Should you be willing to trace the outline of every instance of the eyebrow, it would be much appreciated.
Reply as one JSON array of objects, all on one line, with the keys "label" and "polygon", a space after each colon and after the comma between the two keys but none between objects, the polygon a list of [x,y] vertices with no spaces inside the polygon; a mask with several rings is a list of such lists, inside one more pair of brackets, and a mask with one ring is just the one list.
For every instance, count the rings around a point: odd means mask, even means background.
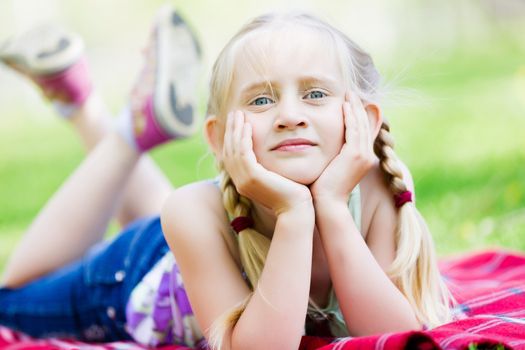
[{"label": "eyebrow", "polygon": [[[280,84],[275,81],[264,80],[260,81],[257,81],[242,88],[241,91],[241,99],[245,99],[249,97],[254,93],[264,91],[271,90],[272,87],[279,87]],[[299,81],[300,86],[325,86],[332,89],[335,89],[337,85],[337,81],[327,76],[301,76]]]},{"label": "eyebrow", "polygon": [[259,81],[251,84],[241,90],[241,99],[244,100],[250,97],[256,93],[259,93],[265,91],[271,91],[273,86],[278,86],[278,83],[264,80],[265,81]]},{"label": "eyebrow", "polygon": [[304,76],[306,77],[301,77],[300,81],[302,85],[317,85],[326,86],[332,89],[335,89],[338,83],[336,80],[328,76]]}]

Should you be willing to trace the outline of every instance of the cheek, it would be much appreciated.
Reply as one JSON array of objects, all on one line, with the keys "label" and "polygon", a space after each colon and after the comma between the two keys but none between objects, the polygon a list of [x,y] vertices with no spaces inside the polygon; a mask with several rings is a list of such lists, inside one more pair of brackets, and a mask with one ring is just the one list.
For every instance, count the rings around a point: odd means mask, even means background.
[{"label": "cheek", "polygon": [[255,154],[257,159],[259,159],[261,154],[265,151],[264,146],[265,148],[265,141],[264,137],[265,133],[263,129],[265,128],[262,118],[250,118],[248,115],[246,121],[250,123],[252,127],[252,138],[253,150]]},{"label": "cheek", "polygon": [[325,114],[329,117],[324,118],[320,126],[323,135],[322,137],[328,142],[330,153],[338,153],[342,146],[344,142],[345,127],[344,124],[343,114],[341,109],[334,109],[329,114]]}]

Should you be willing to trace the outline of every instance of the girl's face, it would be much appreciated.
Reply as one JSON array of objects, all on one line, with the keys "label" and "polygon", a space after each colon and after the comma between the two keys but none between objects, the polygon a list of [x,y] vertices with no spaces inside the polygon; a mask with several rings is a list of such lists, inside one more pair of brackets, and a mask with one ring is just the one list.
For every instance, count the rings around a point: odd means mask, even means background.
[{"label": "girl's face", "polygon": [[258,162],[267,169],[299,183],[310,184],[316,180],[334,157],[339,153],[344,141],[344,127],[342,107],[345,91],[342,74],[335,51],[328,38],[311,29],[298,27],[292,27],[285,30],[271,30],[254,34],[246,39],[245,48],[237,57],[232,88],[231,110],[241,110],[245,113],[246,121],[252,125],[253,135],[253,148]]}]

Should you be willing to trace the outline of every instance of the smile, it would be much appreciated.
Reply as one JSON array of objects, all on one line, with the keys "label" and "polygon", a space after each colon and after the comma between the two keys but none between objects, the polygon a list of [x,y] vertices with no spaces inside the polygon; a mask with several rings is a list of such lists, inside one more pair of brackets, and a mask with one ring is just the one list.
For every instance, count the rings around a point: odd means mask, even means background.
[{"label": "smile", "polygon": [[310,148],[315,146],[317,144],[307,139],[299,138],[294,139],[288,139],[281,142],[272,148],[271,149],[272,151],[291,152],[302,151]]}]

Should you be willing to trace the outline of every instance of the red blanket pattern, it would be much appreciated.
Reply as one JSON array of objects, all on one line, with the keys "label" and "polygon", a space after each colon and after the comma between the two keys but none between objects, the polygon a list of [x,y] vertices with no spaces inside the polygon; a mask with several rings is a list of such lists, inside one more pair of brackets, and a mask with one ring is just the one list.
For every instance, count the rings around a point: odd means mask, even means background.
[{"label": "red blanket pattern", "polygon": [[[312,337],[303,337],[300,350],[370,350],[393,349],[418,349],[422,350],[441,349],[472,349],[475,343],[478,349],[525,349],[525,254],[500,251],[485,251],[469,255],[443,260],[440,267],[449,287],[459,304],[456,310],[458,316],[456,321],[427,331],[382,334],[374,336],[336,339]],[[144,347],[128,342],[119,342],[100,344],[89,344],[76,341],[69,341],[54,339],[37,340],[0,326],[0,349],[45,349],[144,350]],[[189,348],[179,346],[167,346],[163,350],[184,350]]]}]

